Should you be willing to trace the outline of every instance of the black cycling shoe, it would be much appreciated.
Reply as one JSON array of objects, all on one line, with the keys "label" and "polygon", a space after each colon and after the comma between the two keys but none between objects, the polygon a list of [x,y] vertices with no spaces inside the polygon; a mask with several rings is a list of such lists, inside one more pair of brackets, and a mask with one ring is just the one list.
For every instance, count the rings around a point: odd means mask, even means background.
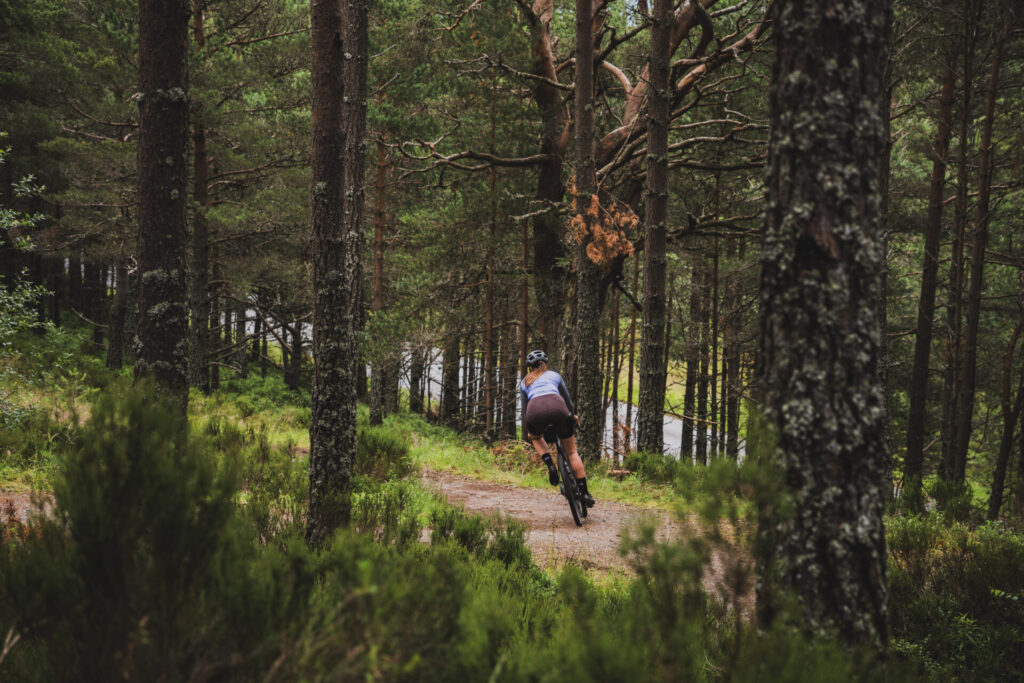
[{"label": "black cycling shoe", "polygon": [[596,502],[592,495],[588,493],[582,493],[581,495],[582,501],[587,508],[592,508]]},{"label": "black cycling shoe", "polygon": [[548,457],[542,459],[548,468],[549,478],[549,483],[553,486],[557,486],[559,483],[559,476],[556,468],[549,455]]}]

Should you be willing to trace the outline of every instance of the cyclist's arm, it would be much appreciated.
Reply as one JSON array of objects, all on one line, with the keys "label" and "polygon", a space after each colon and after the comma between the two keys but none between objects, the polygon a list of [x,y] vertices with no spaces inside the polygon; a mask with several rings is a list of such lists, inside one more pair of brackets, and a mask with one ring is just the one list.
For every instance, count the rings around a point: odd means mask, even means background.
[{"label": "cyclist's arm", "polygon": [[574,405],[569,395],[569,393],[562,377],[559,374],[559,379],[557,387],[559,393],[565,402],[570,414],[575,415]]},{"label": "cyclist's arm", "polygon": [[521,408],[522,410],[521,415],[522,419],[525,419],[526,412],[528,400],[527,394],[524,388],[521,383],[520,387],[521,399]]}]

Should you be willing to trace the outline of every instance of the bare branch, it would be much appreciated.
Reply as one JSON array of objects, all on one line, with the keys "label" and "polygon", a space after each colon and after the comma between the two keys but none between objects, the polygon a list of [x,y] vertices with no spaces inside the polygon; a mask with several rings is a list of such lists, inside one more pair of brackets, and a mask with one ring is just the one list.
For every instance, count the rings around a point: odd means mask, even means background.
[{"label": "bare branch", "polygon": [[453,32],[467,15],[476,9],[482,4],[483,0],[474,0],[466,9],[459,13],[452,24],[443,28],[444,31],[449,33]]}]

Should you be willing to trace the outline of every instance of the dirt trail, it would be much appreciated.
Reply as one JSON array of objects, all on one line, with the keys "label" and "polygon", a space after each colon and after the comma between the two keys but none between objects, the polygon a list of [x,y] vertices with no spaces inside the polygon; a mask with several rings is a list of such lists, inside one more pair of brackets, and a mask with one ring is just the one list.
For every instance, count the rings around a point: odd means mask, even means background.
[{"label": "dirt trail", "polygon": [[[620,539],[624,532],[640,520],[653,518],[657,522],[659,539],[676,538],[685,533],[695,533],[697,526],[683,525],[671,515],[611,501],[599,500],[580,529],[576,527],[565,500],[553,486],[550,490],[519,487],[486,482],[447,472],[427,470],[420,473],[423,483],[455,504],[462,504],[469,512],[485,514],[501,513],[523,522],[527,528],[526,542],[536,563],[543,567],[572,563],[582,567],[604,570],[628,570],[629,564],[618,552]],[[735,591],[734,569],[739,565],[749,570],[749,561],[738,552],[714,551],[704,574],[705,590],[732,602]],[[752,614],[754,598],[752,591],[744,590],[738,601],[742,612]]]},{"label": "dirt trail", "polygon": [[[15,520],[23,524],[27,523],[34,509],[32,494],[28,492],[0,489],[0,526],[6,524],[8,519]],[[44,509],[49,511],[52,506],[49,501],[44,504]]]}]

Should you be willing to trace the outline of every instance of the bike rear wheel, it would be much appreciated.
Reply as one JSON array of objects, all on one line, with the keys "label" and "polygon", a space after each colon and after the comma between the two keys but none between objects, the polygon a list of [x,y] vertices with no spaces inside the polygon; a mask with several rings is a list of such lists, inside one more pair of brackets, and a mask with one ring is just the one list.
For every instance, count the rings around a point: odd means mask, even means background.
[{"label": "bike rear wheel", "polygon": [[557,466],[562,483],[561,490],[569,505],[572,516],[577,527],[582,526],[582,518],[586,517],[587,511],[581,500],[577,483],[575,478],[568,464],[567,458],[560,444],[558,444],[558,451]]}]

